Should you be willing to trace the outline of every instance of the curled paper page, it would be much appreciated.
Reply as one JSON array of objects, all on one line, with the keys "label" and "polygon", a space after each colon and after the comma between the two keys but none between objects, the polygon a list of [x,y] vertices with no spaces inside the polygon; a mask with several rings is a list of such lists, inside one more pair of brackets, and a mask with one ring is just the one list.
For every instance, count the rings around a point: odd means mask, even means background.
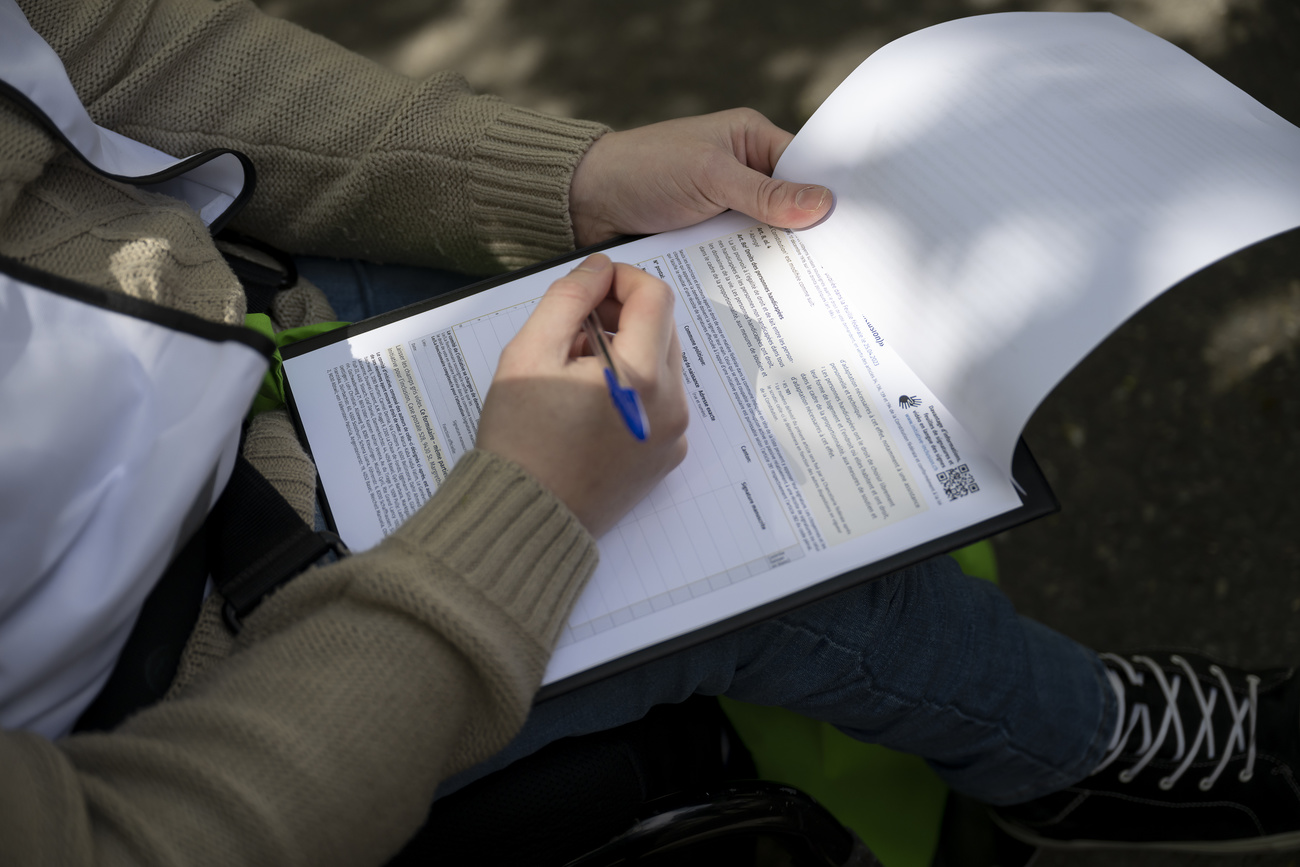
[{"label": "curled paper page", "polygon": [[826,100],[783,154],[778,175],[827,184],[837,194],[834,213],[802,237],[899,355],[1008,473],[1016,440],[1036,407],[1074,366],[1127,318],[1174,284],[1230,253],[1300,224],[1300,131],[1174,45],[1108,13],[1004,13],[956,20],[903,37],[874,53]]}]

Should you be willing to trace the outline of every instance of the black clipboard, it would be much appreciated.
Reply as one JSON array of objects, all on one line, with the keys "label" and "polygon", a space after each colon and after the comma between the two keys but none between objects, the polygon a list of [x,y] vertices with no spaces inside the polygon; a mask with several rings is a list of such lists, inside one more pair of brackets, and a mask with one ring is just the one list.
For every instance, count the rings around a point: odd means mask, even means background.
[{"label": "black clipboard", "polygon": [[[821,600],[862,583],[974,543],[1060,510],[1059,503],[1023,438],[1019,440],[1013,456],[1012,473],[1022,503],[1019,507],[907,550],[861,566],[717,622],[592,667],[541,687],[535,700],[540,701],[580,688],[671,654]],[[280,348],[282,357],[286,360],[472,295],[477,294],[522,277],[620,245],[634,239],[620,238],[577,252],[466,285],[458,289]],[[310,454],[310,447],[293,395],[291,383],[285,378],[286,401],[300,440]],[[330,530],[336,530],[326,490],[318,483],[318,499]]]}]

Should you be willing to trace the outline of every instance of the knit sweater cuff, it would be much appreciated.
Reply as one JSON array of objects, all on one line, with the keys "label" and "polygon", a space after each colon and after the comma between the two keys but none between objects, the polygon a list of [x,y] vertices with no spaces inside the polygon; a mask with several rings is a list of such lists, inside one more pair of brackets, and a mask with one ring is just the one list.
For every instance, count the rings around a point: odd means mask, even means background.
[{"label": "knit sweater cuff", "polygon": [[610,128],[591,122],[560,118],[511,106],[496,119],[476,149],[470,191],[474,204],[474,218],[479,236],[494,239],[489,249],[507,266],[513,268],[554,257],[573,249],[574,243],[569,206],[569,190],[573,173],[589,146]]},{"label": "knit sweater cuff", "polygon": [[438,494],[392,535],[436,556],[511,617],[545,648],[552,649],[577,595],[595,569],[598,557],[595,541],[569,509],[521,467],[491,453],[474,450],[460,458],[449,477],[439,486]]}]

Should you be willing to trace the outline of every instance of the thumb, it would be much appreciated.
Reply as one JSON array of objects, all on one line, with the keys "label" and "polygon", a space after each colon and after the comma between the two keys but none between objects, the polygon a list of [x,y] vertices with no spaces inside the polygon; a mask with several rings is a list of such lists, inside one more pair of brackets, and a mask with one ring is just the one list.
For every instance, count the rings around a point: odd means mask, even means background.
[{"label": "thumb", "polygon": [[831,191],[825,186],[804,184],[775,179],[735,162],[727,177],[723,178],[719,191],[719,203],[776,227],[798,229],[813,225],[828,214],[834,201]]}]

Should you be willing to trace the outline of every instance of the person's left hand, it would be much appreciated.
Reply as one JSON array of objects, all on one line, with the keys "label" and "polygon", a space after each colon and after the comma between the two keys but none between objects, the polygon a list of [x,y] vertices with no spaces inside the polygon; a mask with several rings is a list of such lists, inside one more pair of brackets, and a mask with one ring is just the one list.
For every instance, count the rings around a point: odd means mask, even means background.
[{"label": "person's left hand", "polygon": [[776,180],[769,176],[792,136],[751,109],[734,109],[714,114],[677,119],[625,131],[607,133],[593,144],[577,167],[570,187],[570,212],[578,248],[622,234],[654,233],[691,225],[731,208],[769,224],[784,228],[804,228],[817,222],[829,211],[833,197],[825,186]]}]

